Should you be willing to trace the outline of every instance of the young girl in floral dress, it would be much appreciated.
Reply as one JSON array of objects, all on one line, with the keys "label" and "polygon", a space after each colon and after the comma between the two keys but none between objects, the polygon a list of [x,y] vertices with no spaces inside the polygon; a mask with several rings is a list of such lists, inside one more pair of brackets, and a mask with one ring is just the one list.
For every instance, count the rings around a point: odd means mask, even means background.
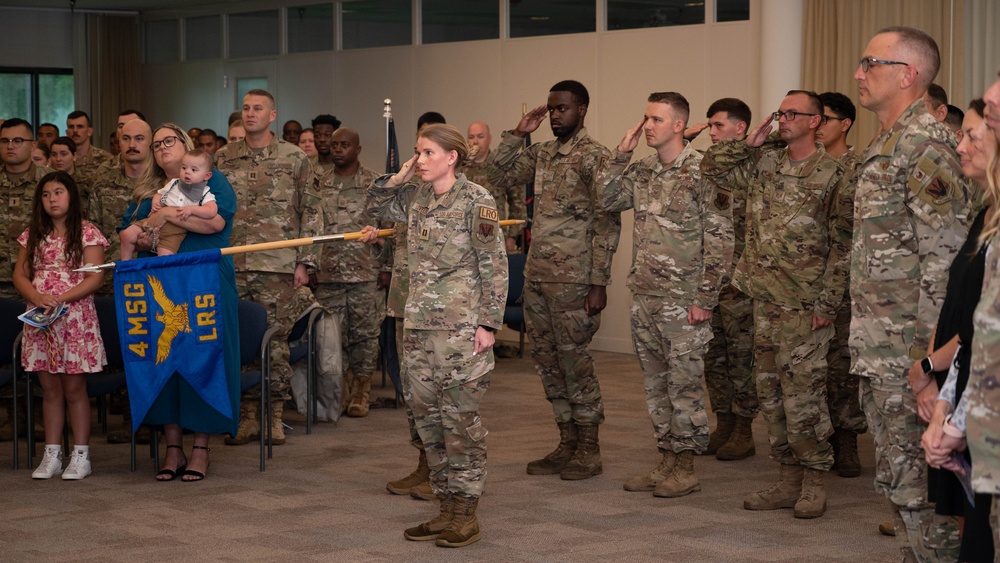
[{"label": "young girl in floral dress", "polygon": [[[68,312],[43,329],[25,324],[22,343],[22,364],[25,370],[36,372],[43,390],[43,410],[46,444],[43,459],[31,476],[36,479],[47,479],[61,472],[63,480],[79,480],[90,474],[89,441],[91,414],[85,375],[102,371],[107,362],[92,294],[103,285],[103,273],[72,272],[83,265],[103,263],[108,243],[96,227],[82,218],[78,186],[66,172],[53,172],[43,177],[35,191],[30,225],[18,239],[23,247],[20,251],[13,276],[15,286],[28,303],[28,308],[40,307],[48,309],[65,302]],[[61,440],[67,407],[75,445],[69,465],[63,472]]]}]

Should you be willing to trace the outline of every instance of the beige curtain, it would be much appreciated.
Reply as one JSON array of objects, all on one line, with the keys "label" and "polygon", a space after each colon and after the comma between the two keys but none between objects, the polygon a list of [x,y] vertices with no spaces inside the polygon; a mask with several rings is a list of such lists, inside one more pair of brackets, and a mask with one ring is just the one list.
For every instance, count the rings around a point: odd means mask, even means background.
[{"label": "beige curtain", "polygon": [[1000,20],[1000,3],[995,0],[965,0],[965,62],[966,78],[965,83],[967,95],[970,99],[980,97],[997,78],[997,73],[1000,68],[1000,28],[997,24]]},{"label": "beige curtain", "polygon": [[89,14],[86,21],[91,115],[94,128],[93,144],[107,149],[109,134],[116,128],[118,114],[125,109],[141,109],[141,48],[138,15],[121,15]]},{"label": "beige curtain", "polygon": [[[949,93],[949,102],[964,108],[968,101],[965,91],[963,33],[965,0],[805,0],[802,76],[804,88],[819,92],[838,91],[848,95],[857,104],[857,88],[853,76],[858,66],[858,62],[868,42],[880,28],[895,25],[905,25],[921,29],[935,39],[941,52],[942,64],[935,81]],[[848,140],[859,150],[866,146],[878,130],[878,124],[873,114],[858,105],[858,119]]]}]

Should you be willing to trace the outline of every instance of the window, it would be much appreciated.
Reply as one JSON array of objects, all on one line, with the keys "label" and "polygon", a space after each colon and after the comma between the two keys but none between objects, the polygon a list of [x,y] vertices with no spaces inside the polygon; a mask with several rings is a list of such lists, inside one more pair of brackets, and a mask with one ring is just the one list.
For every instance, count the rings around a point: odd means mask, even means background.
[{"label": "window", "polygon": [[499,39],[499,2],[471,2],[467,0],[422,0],[422,23],[423,27],[422,40],[424,44],[460,41]]},{"label": "window", "polygon": [[701,24],[705,23],[705,0],[608,0],[607,8],[608,30],[647,28],[682,25]]},{"label": "window", "polygon": [[222,39],[221,16],[210,16],[189,18],[185,19],[185,59],[190,61],[220,59],[222,54]]},{"label": "window", "polygon": [[279,51],[279,10],[264,11],[233,14],[229,14],[229,58],[241,58],[271,56],[277,55]]},{"label": "window", "polygon": [[412,7],[411,0],[358,0],[341,3],[343,45],[343,49],[352,49],[387,46],[408,45],[412,44]]},{"label": "window", "polygon": [[749,13],[749,9],[750,0],[716,0],[717,15],[716,22],[745,21],[750,19]]},{"label": "window", "polygon": [[7,119],[16,117],[26,119],[35,128],[42,123],[53,123],[62,131],[64,127],[66,116],[75,109],[74,88],[72,69],[0,69],[0,118]]},{"label": "window", "polygon": [[596,2],[592,0],[521,0],[517,2],[510,1],[510,37],[523,37],[592,32],[596,32]]},{"label": "window", "polygon": [[179,32],[179,19],[145,22],[145,63],[158,63],[175,62],[179,60],[180,53]]},{"label": "window", "polygon": [[286,15],[288,53],[295,53],[333,50],[334,46],[333,33],[333,4],[319,4],[315,5],[288,8]]}]

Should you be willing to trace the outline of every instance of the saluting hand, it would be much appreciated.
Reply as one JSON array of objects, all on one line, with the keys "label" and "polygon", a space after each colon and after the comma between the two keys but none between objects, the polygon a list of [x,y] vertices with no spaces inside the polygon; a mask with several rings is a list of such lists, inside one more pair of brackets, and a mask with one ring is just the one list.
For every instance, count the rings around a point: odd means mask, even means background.
[{"label": "saluting hand", "polygon": [[538,129],[538,128],[545,119],[548,113],[547,105],[543,104],[527,112],[522,117],[514,131],[515,135],[522,138]]},{"label": "saluting hand", "polygon": [[390,177],[390,178],[386,185],[390,187],[403,185],[413,177],[416,167],[416,163],[419,155],[415,154],[412,158],[407,161],[401,166],[400,171]]},{"label": "saluting hand", "polygon": [[624,137],[617,147],[619,153],[633,152],[637,146],[643,131],[643,127],[647,120],[648,119],[644,116],[635,126],[627,130]]},{"label": "saluting hand", "polygon": [[692,141],[696,138],[705,130],[709,127],[709,123],[698,123],[690,126],[684,130],[683,134],[683,138],[688,141]]},{"label": "saluting hand", "polygon": [[773,130],[772,119],[773,119],[770,113],[765,120],[749,133],[746,139],[746,144],[751,147],[760,147],[766,140],[768,136]]}]

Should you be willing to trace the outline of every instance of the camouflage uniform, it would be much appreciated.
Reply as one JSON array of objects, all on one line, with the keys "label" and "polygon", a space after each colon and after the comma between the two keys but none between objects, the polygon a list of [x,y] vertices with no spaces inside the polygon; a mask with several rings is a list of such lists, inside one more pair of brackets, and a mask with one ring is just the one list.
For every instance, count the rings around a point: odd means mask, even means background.
[{"label": "camouflage uniform", "polygon": [[[967,438],[973,462],[972,485],[976,492],[1000,496],[1000,454],[998,450],[1000,439],[1000,372],[998,365],[1000,358],[1000,251],[996,251],[1000,243],[1000,237],[994,235],[987,253],[982,295],[974,317],[975,329],[972,350],[971,370],[967,390],[963,395],[968,403],[968,413],[966,418]],[[994,504],[993,511],[993,524],[995,533],[998,515]]]},{"label": "camouflage uniform", "polygon": [[[729,413],[749,419],[755,418],[759,410],[758,401],[752,374],[753,352],[753,312],[752,299],[731,285],[731,276],[727,274],[723,279],[717,305],[714,309],[710,324],[713,333],[705,358],[705,383],[713,413],[720,414]],[[734,249],[731,270],[735,268],[745,246],[746,218],[746,203],[745,182],[735,182],[723,181],[719,189],[728,190],[731,195],[732,220],[734,233]],[[739,169],[734,169],[733,174],[743,174]]]},{"label": "camouflage uniform", "polygon": [[404,311],[404,360],[408,382],[406,399],[413,411],[416,428],[426,449],[432,487],[436,495],[457,494],[477,498],[482,495],[486,471],[486,430],[477,411],[495,363],[492,350],[473,355],[474,336],[478,326],[501,328],[507,290],[507,263],[494,202],[486,189],[468,181],[460,173],[455,184],[446,193],[436,196],[430,184],[383,187],[389,176],[383,176],[368,191],[368,209],[372,215],[393,221],[408,221],[409,232],[407,254],[410,288]]},{"label": "camouflage uniform", "polygon": [[[324,244],[321,248],[320,267],[317,274],[316,300],[331,312],[341,314],[343,320],[341,330],[347,365],[356,377],[370,377],[376,366],[380,325],[385,316],[383,294],[376,288],[381,262],[367,245],[354,242]],[[373,171],[359,166],[357,173],[351,176],[338,176],[332,168],[316,182],[327,233],[353,232],[375,223],[365,210],[365,191],[377,176]]]},{"label": "camouflage uniform", "polygon": [[[861,408],[859,391],[860,377],[855,373],[851,373],[849,341],[851,313],[851,303],[848,283],[843,300],[838,308],[834,324],[834,336],[830,344],[827,356],[828,371],[827,382],[827,403],[832,424],[835,431],[844,431],[859,435],[867,431],[867,421]],[[839,158],[852,182],[854,173],[857,167],[857,154],[851,149]]]},{"label": "camouflage uniform", "polygon": [[647,405],[660,452],[704,451],[709,438],[702,383],[704,368],[703,359],[711,333],[709,323],[691,326],[687,321],[688,310],[692,304],[711,311],[717,301],[720,285],[731,261],[733,242],[730,195],[712,183],[702,181],[699,166],[702,157],[686,141],[683,151],[670,163],[661,163],[656,154],[626,168],[633,154],[615,151],[611,160],[605,161],[596,178],[603,196],[602,205],[608,211],[619,213],[630,208],[635,210],[633,257],[628,284],[633,293],[631,312],[633,341],[643,370]]},{"label": "camouflage uniform", "polygon": [[[238,204],[230,241],[233,246],[320,235],[323,229],[319,198],[312,189],[313,178],[307,156],[295,146],[273,136],[270,144],[262,149],[251,149],[244,140],[226,145],[216,153],[216,167],[225,175],[235,190]],[[291,373],[289,362],[288,336],[295,321],[311,303],[293,287],[293,273],[299,263],[315,269],[316,262],[316,246],[306,246],[234,255],[239,296],[264,305],[268,312],[268,325],[278,329],[272,341],[271,396],[272,400],[287,400]],[[259,391],[254,388],[246,394],[249,399],[256,399]]]},{"label": "camouflage uniform", "polygon": [[23,299],[13,286],[13,273],[19,253],[22,247],[16,240],[27,227],[31,219],[33,199],[39,180],[53,170],[49,168],[36,166],[32,161],[24,175],[12,181],[4,166],[0,166],[0,199],[4,202],[0,206],[0,223],[5,230],[4,236],[0,238],[0,296],[19,300]]},{"label": "camouflage uniform", "polygon": [[903,550],[912,549],[919,559],[958,558],[958,529],[954,518],[935,515],[927,496],[927,468],[920,442],[925,426],[917,416],[916,401],[906,375],[915,360],[925,358],[945,294],[948,270],[967,233],[968,198],[960,181],[961,169],[946,127],[938,123],[927,111],[921,98],[910,104],[890,130],[882,132],[864,152],[856,177],[855,228],[850,279],[852,304],[851,335],[852,372],[861,375],[861,399],[876,446],[876,490],[886,496],[898,512],[897,537]]},{"label": "camouflage uniform", "polygon": [[74,178],[80,185],[80,190],[82,209],[85,217],[89,215],[90,201],[94,183],[100,178],[101,173],[100,168],[106,164],[111,165],[116,159],[114,155],[91,144],[87,153],[76,155],[74,159]]},{"label": "camouflage uniform", "polygon": [[[521,220],[527,220],[525,188],[524,184],[511,184],[505,189],[491,183],[488,177],[495,160],[495,153],[489,152],[484,162],[468,162],[462,165],[461,170],[471,182],[478,184],[488,189],[497,205],[500,220],[514,219]],[[522,235],[524,231],[524,223],[503,228],[506,238],[516,238]]]},{"label": "camouflage uniform", "polygon": [[739,166],[747,170],[747,242],[733,276],[733,285],[754,299],[755,344],[754,375],[761,409],[768,424],[772,458],[782,463],[828,472],[833,462],[832,450],[826,440],[832,434],[825,394],[828,344],[834,333],[832,325],[812,331],[813,314],[833,321],[846,289],[850,248],[853,193],[842,166],[816,142],[816,152],[800,162],[791,162],[786,149],[753,149],[741,140],[724,140],[710,148],[702,162],[703,175],[718,177]]},{"label": "camouflage uniform", "polygon": [[601,211],[601,198],[594,181],[599,163],[609,156],[609,151],[592,139],[583,127],[565,145],[556,140],[535,144],[518,154],[523,141],[510,131],[504,132],[489,178],[494,185],[506,186],[534,181],[535,195],[532,241],[526,264],[523,295],[528,334],[533,344],[533,357],[557,423],[574,422],[578,425],[599,425],[604,421],[603,402],[589,345],[600,324],[600,314],[588,316],[583,307],[591,286],[609,286],[611,262],[618,244],[621,225],[619,214]]},{"label": "camouflage uniform", "polygon": [[[123,165],[115,166],[109,163],[101,166],[95,175],[91,193],[89,210],[87,214],[88,219],[98,227],[108,240],[110,244],[109,249],[106,255],[112,260],[118,260],[120,252],[120,238],[117,234],[117,229],[122,225],[123,221],[130,222],[130,218],[124,217],[128,204],[132,201],[133,191],[137,181],[126,176]],[[111,282],[111,276],[107,276],[105,287],[113,290],[113,285],[109,287],[107,282]]]}]

